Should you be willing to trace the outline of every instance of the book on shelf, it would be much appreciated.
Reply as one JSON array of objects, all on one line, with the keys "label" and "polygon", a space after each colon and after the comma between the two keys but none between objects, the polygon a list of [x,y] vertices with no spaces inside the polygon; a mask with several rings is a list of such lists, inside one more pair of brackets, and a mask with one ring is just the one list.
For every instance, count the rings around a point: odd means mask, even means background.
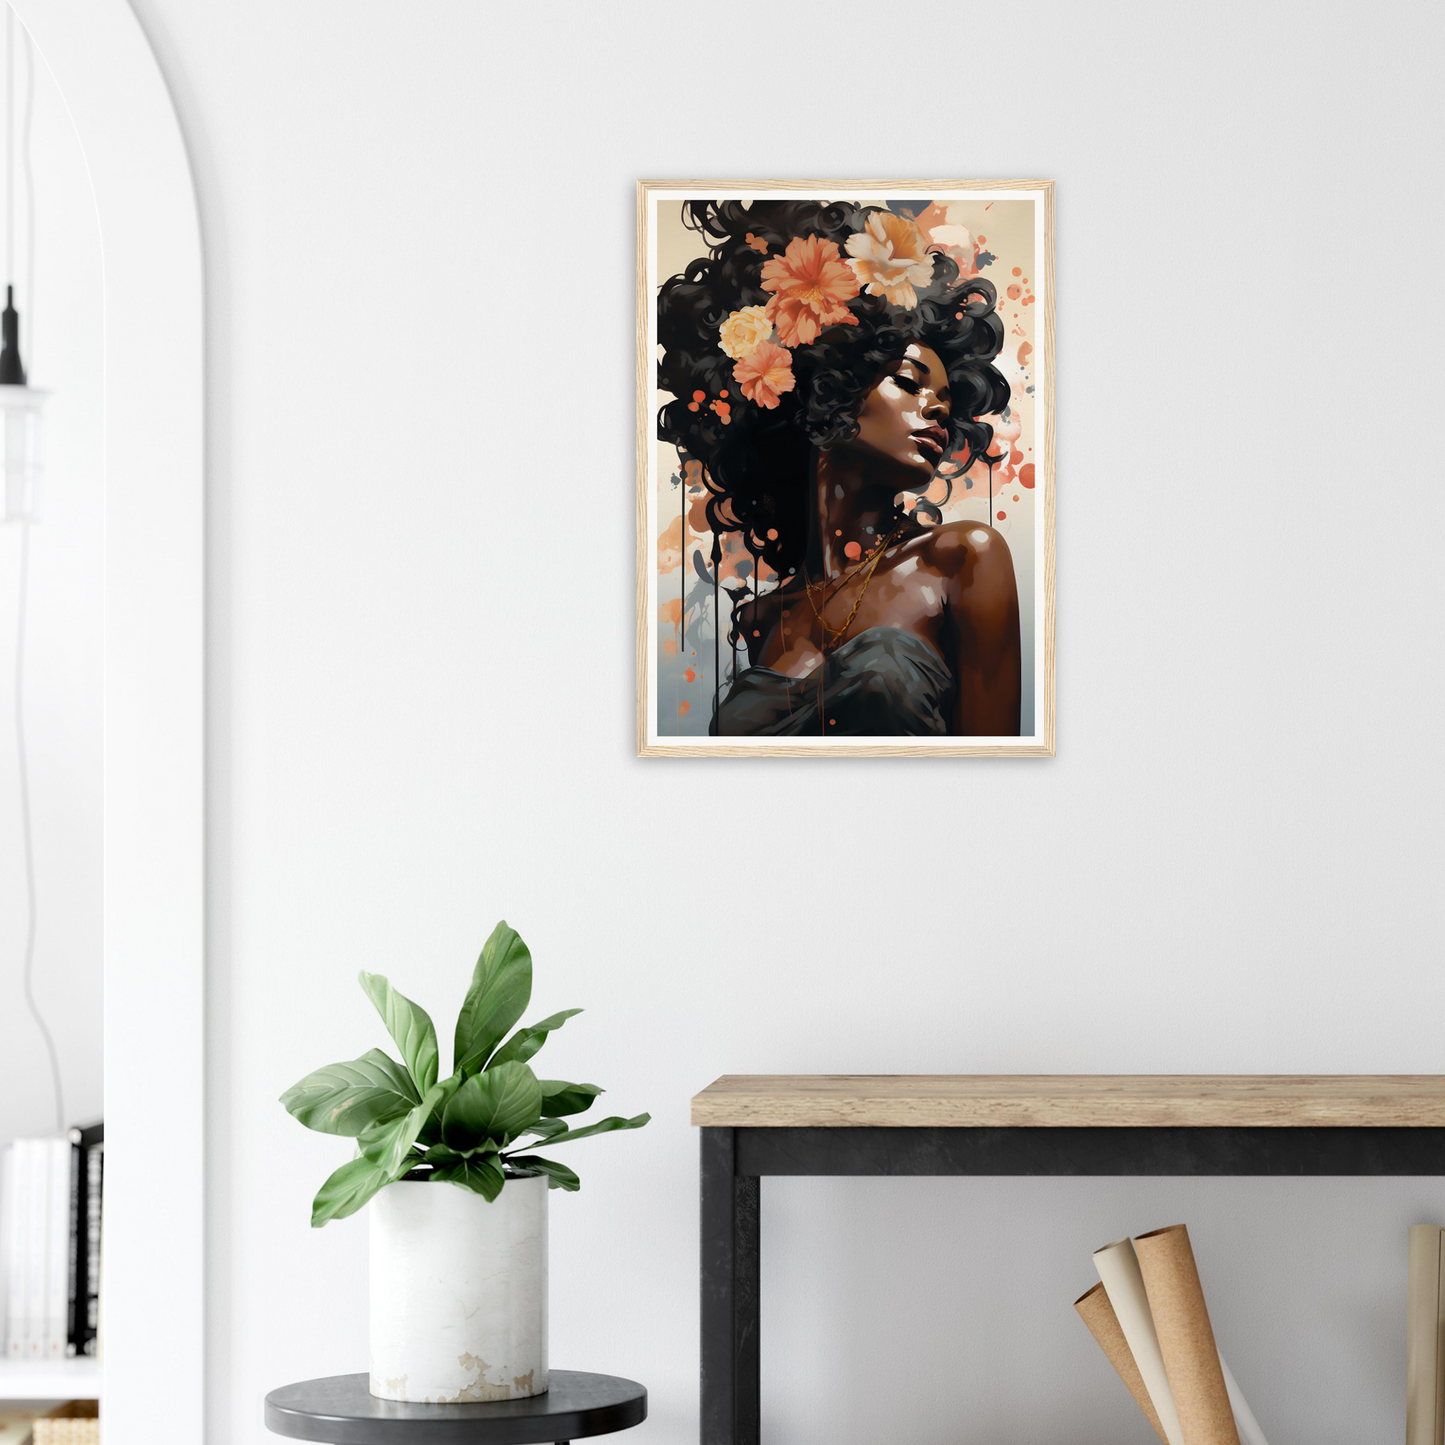
[{"label": "book on shelf", "polygon": [[19,1360],[24,1354],[24,1334],[21,1261],[26,1230],[22,1209],[29,1196],[21,1190],[20,1146],[18,1141],[6,1148],[0,1162],[0,1357]]},{"label": "book on shelf", "polygon": [[0,1357],[34,1363],[96,1353],[99,1314],[101,1221],[103,1210],[103,1126],[97,1123],[72,1130],[67,1138],[15,1139],[0,1158]]},{"label": "book on shelf", "polygon": [[73,1244],[69,1282],[68,1352],[73,1355],[95,1356],[98,1347],[104,1146],[103,1123],[73,1128],[69,1136],[74,1153],[71,1225]]}]

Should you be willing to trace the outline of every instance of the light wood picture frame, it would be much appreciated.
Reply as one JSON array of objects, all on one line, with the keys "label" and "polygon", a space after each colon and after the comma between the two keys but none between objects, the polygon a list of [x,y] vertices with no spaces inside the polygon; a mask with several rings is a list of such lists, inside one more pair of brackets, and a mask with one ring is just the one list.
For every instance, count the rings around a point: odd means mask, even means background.
[{"label": "light wood picture frame", "polygon": [[1048,180],[675,180],[637,183],[637,747],[639,756],[1053,756],[1055,752],[1054,325],[1053,182]]}]

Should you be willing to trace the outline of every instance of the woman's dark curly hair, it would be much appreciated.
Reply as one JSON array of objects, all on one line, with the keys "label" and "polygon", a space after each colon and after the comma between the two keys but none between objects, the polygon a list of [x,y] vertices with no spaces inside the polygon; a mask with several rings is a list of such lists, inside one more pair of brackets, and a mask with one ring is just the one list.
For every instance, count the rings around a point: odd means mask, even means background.
[{"label": "woman's dark curly hair", "polygon": [[[811,447],[828,447],[856,435],[861,406],[889,363],[902,357],[912,342],[936,351],[947,370],[952,400],[950,457],[962,472],[987,453],[994,431],[978,417],[1000,412],[1009,400],[1009,384],[992,364],[1005,340],[994,286],[979,276],[960,281],[955,260],[935,251],[931,281],[917,290],[918,305],[907,311],[865,291],[847,304],[859,324],[827,326],[814,343],[791,351],[795,387],[772,409],[743,400],[733,376],[733,361],[720,349],[720,327],[732,312],[773,299],[760,283],[763,264],[797,237],[814,236],[837,243],[840,253],[878,208],[816,201],[713,201],[684,202],[683,223],[706,239],[710,251],[660,286],[658,302],[658,386],[676,398],[658,410],[658,437],[703,463],[709,492],[707,515],[714,533],[740,530],[747,548],[781,575],[801,564],[807,543],[809,497],[799,478],[806,476]],[[728,421],[710,408],[727,391]],[[706,402],[689,408],[699,391]],[[749,242],[766,241],[766,253]]]}]

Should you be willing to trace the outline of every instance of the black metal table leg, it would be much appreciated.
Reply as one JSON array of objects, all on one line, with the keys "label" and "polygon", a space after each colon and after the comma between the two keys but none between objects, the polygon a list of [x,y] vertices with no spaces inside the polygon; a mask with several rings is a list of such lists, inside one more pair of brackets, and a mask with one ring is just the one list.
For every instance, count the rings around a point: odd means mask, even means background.
[{"label": "black metal table leg", "polygon": [[760,1369],[759,1324],[760,1292],[759,1176],[737,1174],[736,1131],[732,1128],[701,1128],[701,1445],[760,1445]]}]

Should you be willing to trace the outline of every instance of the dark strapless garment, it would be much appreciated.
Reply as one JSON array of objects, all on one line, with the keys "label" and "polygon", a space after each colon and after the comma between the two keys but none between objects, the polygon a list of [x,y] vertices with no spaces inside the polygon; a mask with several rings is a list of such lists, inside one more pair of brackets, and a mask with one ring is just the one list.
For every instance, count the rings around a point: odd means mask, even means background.
[{"label": "dark strapless garment", "polygon": [[742,671],[722,701],[709,729],[716,736],[799,736],[852,737],[948,734],[956,687],[951,672],[933,648],[913,633],[890,627],[874,627],[856,635],[828,656],[820,671],[795,679],[763,666]]}]

